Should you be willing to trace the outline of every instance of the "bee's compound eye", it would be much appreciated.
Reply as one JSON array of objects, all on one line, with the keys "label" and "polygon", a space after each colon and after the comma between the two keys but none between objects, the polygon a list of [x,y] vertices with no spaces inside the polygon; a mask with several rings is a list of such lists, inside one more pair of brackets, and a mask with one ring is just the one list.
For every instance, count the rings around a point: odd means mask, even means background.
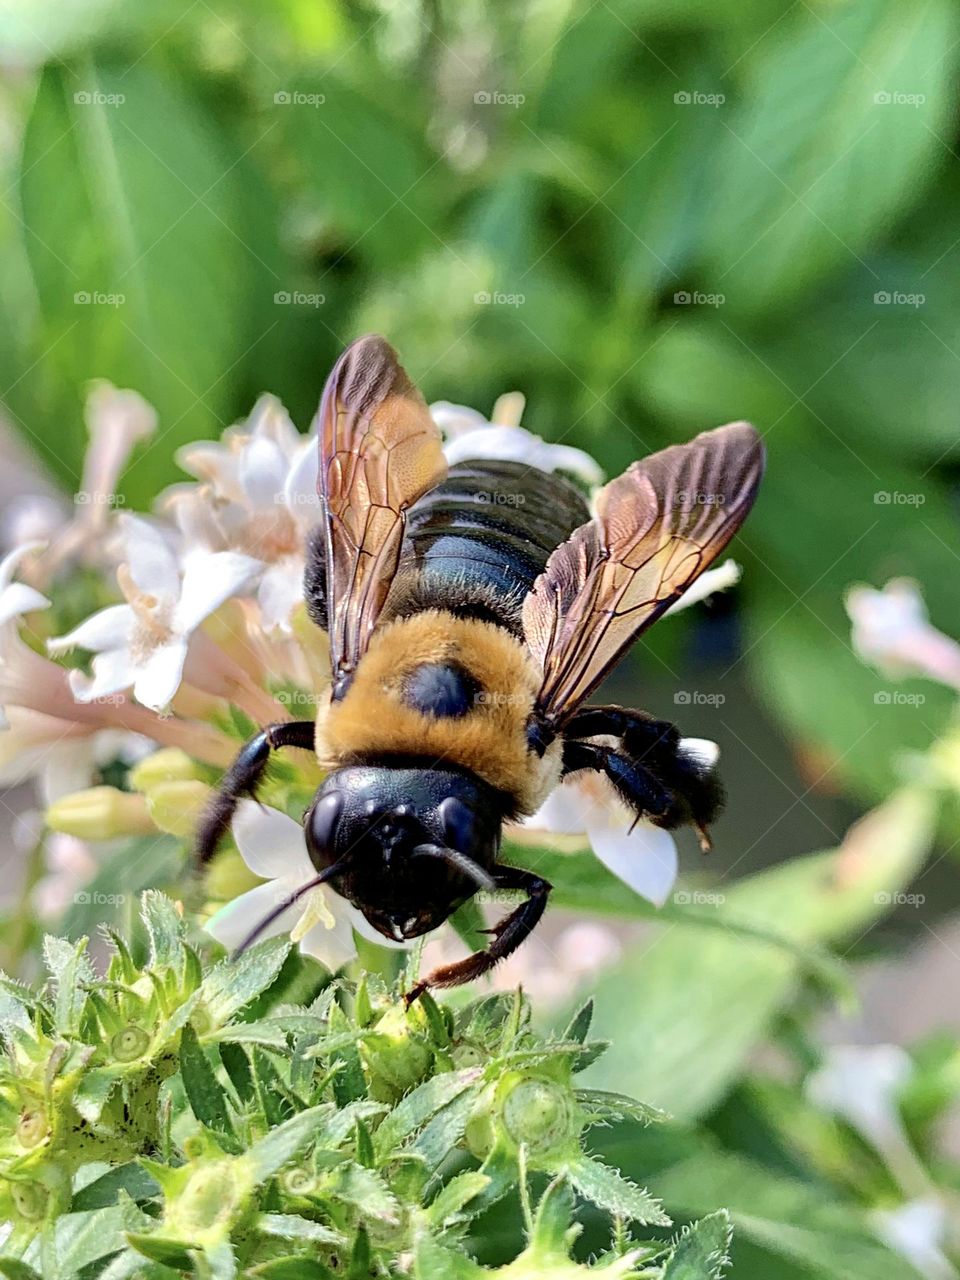
[{"label": "bee's compound eye", "polygon": [[308,834],[311,847],[328,862],[333,861],[336,829],[343,807],[343,796],[338,792],[332,792],[320,798],[311,811],[308,826]]},{"label": "bee's compound eye", "polygon": [[438,814],[441,820],[444,842],[448,847],[465,854],[470,854],[475,838],[476,819],[473,812],[461,801],[454,797],[448,797],[439,805]]}]

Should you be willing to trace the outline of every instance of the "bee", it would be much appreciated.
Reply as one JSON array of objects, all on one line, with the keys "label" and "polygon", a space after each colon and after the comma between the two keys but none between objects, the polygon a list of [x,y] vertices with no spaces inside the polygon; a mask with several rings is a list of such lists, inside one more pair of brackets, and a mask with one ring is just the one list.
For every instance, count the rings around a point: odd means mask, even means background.
[{"label": "bee", "polygon": [[[306,844],[317,874],[296,896],[327,882],[387,938],[403,942],[435,929],[478,890],[519,891],[523,900],[493,927],[489,947],[429,974],[410,994],[460,984],[484,974],[523,943],[541,919],[552,886],[535,873],[499,862],[503,824],[533,814],[562,779],[586,770],[603,774],[633,814],[667,829],[692,824],[704,841],[723,798],[713,763],[683,748],[677,727],[641,711],[587,701],[637,638],[671,606],[732,539],[753,504],[765,463],[762,441],[750,423],[732,423],[638,461],[594,495],[592,512],[580,490],[566,478],[517,461],[478,459],[447,467],[438,428],[388,342],[367,335],[346,348],[328,378],[318,415],[320,520],[309,540],[304,590],[309,617],[328,634],[332,683],[316,720],[269,724],[242,748],[201,823],[197,852],[206,860],[228,828],[240,798],[254,795],[273,751],[291,747],[314,751],[328,771],[303,819]],[[287,900],[262,921],[243,945],[248,946],[291,904]]]}]

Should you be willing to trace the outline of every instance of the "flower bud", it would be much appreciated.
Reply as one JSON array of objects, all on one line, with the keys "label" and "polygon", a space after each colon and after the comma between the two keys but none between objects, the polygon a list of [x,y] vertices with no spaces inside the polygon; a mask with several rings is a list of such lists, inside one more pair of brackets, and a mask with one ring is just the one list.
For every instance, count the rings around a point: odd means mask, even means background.
[{"label": "flower bud", "polygon": [[148,792],[154,787],[164,783],[202,780],[204,775],[200,766],[184,751],[178,748],[163,748],[145,757],[128,774],[130,785],[139,792]]},{"label": "flower bud", "polygon": [[239,1161],[228,1159],[200,1163],[191,1174],[176,1199],[168,1203],[167,1226],[174,1234],[206,1243],[226,1238],[231,1226],[240,1214],[252,1188]]},{"label": "flower bud", "polygon": [[206,893],[213,902],[230,902],[260,883],[260,879],[251,871],[235,849],[228,847],[220,851],[208,865],[205,871],[205,883]]},{"label": "flower bud", "polygon": [[131,1062],[141,1057],[147,1050],[151,1042],[151,1037],[145,1029],[135,1024],[129,1024],[114,1034],[110,1042],[110,1054],[119,1062]]},{"label": "flower bud", "polygon": [[49,829],[87,840],[104,840],[118,837],[156,832],[156,827],[148,812],[145,798],[138,794],[124,792],[109,786],[100,786],[67,795],[55,801],[46,811],[45,819]]},{"label": "flower bud", "polygon": [[159,783],[151,788],[146,795],[147,808],[156,826],[162,831],[183,839],[190,839],[194,836],[212,790],[208,785],[198,780],[184,780]]},{"label": "flower bud", "polygon": [[523,1146],[533,1161],[577,1147],[584,1121],[571,1087],[546,1075],[530,1075],[510,1070],[483,1092],[473,1110],[466,1129],[467,1144],[473,1154],[484,1160],[498,1144],[514,1154]]},{"label": "flower bud", "polygon": [[416,1015],[396,1006],[388,1009],[365,1036],[361,1044],[361,1054],[370,1082],[370,1095],[379,1101],[393,1102],[422,1081],[429,1071],[434,1057],[429,1047],[411,1034],[410,1017]]},{"label": "flower bud", "polygon": [[11,1187],[11,1195],[16,1209],[20,1216],[29,1221],[36,1222],[42,1219],[45,1213],[48,1200],[48,1193],[46,1188],[38,1182],[12,1182]]},{"label": "flower bud", "polygon": [[47,1138],[50,1132],[49,1120],[46,1112],[41,1106],[37,1108],[23,1111],[18,1122],[16,1132],[17,1139],[24,1148],[33,1148],[37,1146]]}]

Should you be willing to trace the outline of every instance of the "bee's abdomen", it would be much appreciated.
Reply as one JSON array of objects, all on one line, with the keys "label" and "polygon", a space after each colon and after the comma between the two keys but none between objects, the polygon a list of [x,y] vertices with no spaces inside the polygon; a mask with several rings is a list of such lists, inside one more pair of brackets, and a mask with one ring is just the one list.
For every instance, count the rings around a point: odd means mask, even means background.
[{"label": "bee's abdomen", "polygon": [[518,632],[520,605],[554,549],[591,517],[585,498],[567,479],[518,462],[478,460],[453,466],[444,482],[421,499],[408,512],[406,534],[398,571],[385,613],[390,617],[408,616],[426,609],[444,609],[459,615],[486,618]]}]

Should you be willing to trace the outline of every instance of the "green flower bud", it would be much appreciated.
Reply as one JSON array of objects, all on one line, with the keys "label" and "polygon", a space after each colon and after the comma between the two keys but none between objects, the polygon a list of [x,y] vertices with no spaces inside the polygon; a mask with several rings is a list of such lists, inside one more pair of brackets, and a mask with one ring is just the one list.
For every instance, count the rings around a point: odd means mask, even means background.
[{"label": "green flower bud", "polygon": [[17,1212],[25,1219],[32,1222],[40,1221],[44,1216],[47,1207],[48,1195],[47,1189],[37,1182],[13,1182],[11,1186],[11,1195]]},{"label": "green flower bud", "polygon": [[193,838],[212,791],[208,785],[198,780],[179,780],[159,783],[151,787],[146,794],[147,809],[156,826],[162,831],[183,839]]},{"label": "green flower bud", "polygon": [[151,833],[157,829],[147,810],[146,803],[142,795],[124,792],[110,786],[100,786],[64,796],[53,803],[46,812],[45,819],[49,829],[88,840],[102,840],[131,835]]},{"label": "green flower bud", "polygon": [[499,1144],[514,1155],[522,1144],[533,1161],[566,1150],[577,1144],[584,1124],[573,1093],[566,1084],[546,1076],[532,1076],[513,1071],[504,1074],[496,1084],[488,1087],[478,1099],[467,1125],[465,1136],[469,1149],[480,1159],[485,1159]]},{"label": "green flower bud", "polygon": [[235,1162],[228,1160],[201,1164],[192,1174],[175,1204],[175,1211],[169,1216],[175,1219],[177,1228],[188,1236],[213,1236],[226,1233],[243,1200],[246,1190],[237,1176]]},{"label": "green flower bud", "polygon": [[580,1127],[576,1119],[575,1101],[569,1089],[553,1081],[537,1079],[525,1079],[516,1083],[502,1102],[501,1120],[504,1129],[516,1146],[525,1145],[532,1155],[540,1155],[561,1145],[578,1136]]},{"label": "green flower bud", "polygon": [[295,1167],[286,1171],[282,1176],[281,1181],[285,1191],[291,1196],[301,1198],[311,1196],[317,1191],[318,1181],[312,1170],[300,1167]]},{"label": "green flower bud", "polygon": [[371,1096],[379,1101],[393,1103],[424,1079],[430,1071],[433,1061],[433,1054],[429,1047],[411,1034],[409,1019],[411,1015],[401,1007],[395,1006],[386,1011],[365,1036],[361,1045],[361,1055],[369,1078]]},{"label": "green flower bud", "polygon": [[203,780],[204,775],[200,766],[185,752],[177,748],[165,748],[152,753],[139,762],[129,773],[129,781],[133,788],[140,792],[147,792],[157,785],[170,782]]},{"label": "green flower bud", "polygon": [[37,1146],[49,1136],[50,1128],[47,1112],[41,1106],[39,1108],[23,1111],[18,1122],[16,1132],[17,1139],[22,1146],[29,1149]]},{"label": "green flower bud", "polygon": [[151,1038],[147,1031],[141,1027],[134,1024],[129,1024],[113,1035],[110,1042],[110,1053],[118,1062],[131,1062],[141,1057],[147,1050],[151,1042]]}]

